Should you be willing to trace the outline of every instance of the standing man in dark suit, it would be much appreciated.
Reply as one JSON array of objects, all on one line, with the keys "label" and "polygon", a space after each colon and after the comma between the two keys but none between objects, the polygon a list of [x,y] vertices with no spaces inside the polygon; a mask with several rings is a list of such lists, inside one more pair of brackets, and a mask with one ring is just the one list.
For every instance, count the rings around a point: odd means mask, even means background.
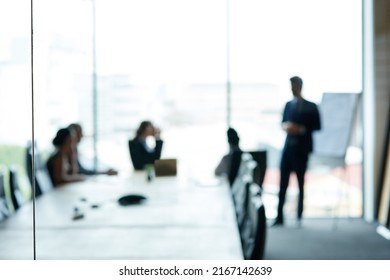
[{"label": "standing man in dark suit", "polygon": [[284,147],[282,152],[280,168],[280,186],[278,212],[274,225],[283,225],[284,221],[283,212],[283,208],[291,171],[294,171],[297,177],[299,188],[299,193],[297,217],[299,224],[302,217],[303,210],[304,190],[304,178],[307,166],[308,158],[313,149],[313,145],[312,132],[321,128],[319,112],[317,106],[313,103],[304,99],[301,94],[303,83],[302,79],[297,76],[290,78],[291,88],[294,98],[290,101],[286,103],[283,114],[282,121],[282,128],[287,134]]}]

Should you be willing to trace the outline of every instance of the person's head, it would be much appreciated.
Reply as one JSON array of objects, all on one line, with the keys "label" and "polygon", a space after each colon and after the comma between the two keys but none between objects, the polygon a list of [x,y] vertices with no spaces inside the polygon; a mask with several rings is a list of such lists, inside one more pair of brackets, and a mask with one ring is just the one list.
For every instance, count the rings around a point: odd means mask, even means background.
[{"label": "person's head", "polygon": [[80,142],[83,136],[82,128],[80,124],[76,123],[73,123],[69,125],[68,128],[69,129],[74,132],[75,138],[77,143],[81,143]]},{"label": "person's head", "polygon": [[301,78],[297,76],[294,76],[290,78],[291,85],[291,89],[294,96],[299,98],[300,96],[301,98],[301,92],[303,84],[303,82]]},{"label": "person's head", "polygon": [[72,132],[70,129],[66,128],[62,128],[58,130],[55,137],[52,141],[52,144],[57,148],[66,150],[72,148]]},{"label": "person's head", "polygon": [[235,147],[239,145],[239,141],[240,139],[236,130],[232,128],[229,128],[227,131],[227,136],[229,145]]},{"label": "person's head", "polygon": [[145,138],[149,136],[153,136],[154,134],[154,127],[151,121],[142,121],[139,126],[136,132],[136,138],[142,137]]}]

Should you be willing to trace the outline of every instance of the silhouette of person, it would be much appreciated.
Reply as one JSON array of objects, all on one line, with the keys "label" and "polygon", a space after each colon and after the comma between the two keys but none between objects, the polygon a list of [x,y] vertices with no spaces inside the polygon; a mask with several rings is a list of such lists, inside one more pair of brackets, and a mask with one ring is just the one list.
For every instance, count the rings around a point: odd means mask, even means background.
[{"label": "silhouette of person", "polygon": [[297,220],[300,224],[304,206],[304,178],[307,167],[308,158],[313,148],[312,132],[321,128],[319,111],[316,104],[304,99],[301,94],[303,83],[302,78],[295,76],[290,78],[293,100],[286,103],[283,113],[282,122],[282,128],[287,134],[281,157],[280,168],[280,184],[278,210],[276,219],[273,225],[284,225],[283,207],[285,202],[285,198],[291,172],[295,172],[298,181],[299,191],[297,214]]},{"label": "silhouette of person", "polygon": [[58,130],[55,137],[52,142],[56,149],[50,156],[46,163],[49,174],[51,179],[54,186],[57,186],[64,183],[72,182],[81,181],[85,179],[85,177],[79,174],[78,171],[77,162],[69,160],[69,155],[74,151],[74,147],[75,143],[73,139],[72,131],[67,128],[63,128]]},{"label": "silhouette of person", "polygon": [[235,129],[229,128],[227,131],[227,138],[229,146],[229,153],[223,156],[221,160],[215,170],[215,176],[227,176],[230,185],[232,186],[235,179],[237,175],[239,167],[241,160],[241,156],[242,152],[239,146],[239,141],[240,139]]},{"label": "silhouette of person", "polygon": [[101,174],[110,175],[116,175],[119,173],[114,169],[110,168],[106,170],[100,170],[102,171],[96,170],[88,169],[83,166],[80,161],[79,155],[77,147],[78,145],[81,141],[83,137],[83,133],[82,126],[77,123],[73,123],[68,126],[68,127],[72,132],[73,130],[74,139],[75,143],[73,152],[70,153],[69,157],[69,161],[71,162],[75,162],[77,166],[78,170],[78,173],[86,175],[97,175]]},{"label": "silhouette of person", "polygon": [[[129,146],[130,157],[135,170],[143,170],[145,167],[145,165],[153,164],[155,160],[160,159],[163,145],[163,142],[160,137],[160,130],[153,125],[152,122],[146,120],[141,122],[137,130],[134,138],[128,142]],[[148,145],[146,139],[149,137],[154,137],[155,141],[155,147],[153,148]]]}]

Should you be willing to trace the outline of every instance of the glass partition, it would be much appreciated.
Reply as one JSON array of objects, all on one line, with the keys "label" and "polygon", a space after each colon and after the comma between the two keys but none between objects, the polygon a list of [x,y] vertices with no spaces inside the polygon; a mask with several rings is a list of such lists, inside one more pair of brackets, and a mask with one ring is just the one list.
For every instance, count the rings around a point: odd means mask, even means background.
[{"label": "glass partition", "polygon": [[[132,170],[127,141],[133,137],[136,129],[142,120],[149,119],[162,129],[162,138],[167,140],[164,146],[163,157],[180,157],[184,162],[191,157],[191,162],[201,160],[208,152],[218,147],[209,165],[194,165],[192,169],[197,173],[202,166],[210,174],[227,147],[217,145],[225,142],[226,112],[226,1],[185,1],[110,1],[75,1],[41,1],[35,5],[37,48],[36,52],[39,92],[37,96],[37,137],[42,149],[51,149],[51,140],[57,129],[73,122],[82,123],[84,136],[80,150],[87,165],[92,165],[96,152],[101,164],[128,172]],[[96,88],[96,99],[93,95]],[[193,130],[197,133],[186,133]],[[216,136],[208,137],[211,133]]]},{"label": "glass partition", "polygon": [[[225,152],[226,98],[226,1],[180,1],[176,0],[160,1],[118,1],[96,1],[96,39],[98,79],[98,116],[99,158],[103,161],[120,168],[125,172],[132,170],[127,141],[133,137],[140,122],[144,120],[150,120],[162,130],[161,137],[165,140],[162,157],[176,157],[190,169],[191,176],[211,176],[220,156]],[[209,157],[205,163],[204,157]]]},{"label": "glass partition", "polygon": [[[52,165],[48,165],[49,159],[55,154],[60,156],[55,158],[56,164],[60,161],[64,167],[61,176],[68,177],[68,162],[64,159],[71,155],[61,147],[68,139],[54,140],[58,130],[66,128],[73,122],[87,122],[86,129],[87,133],[93,116],[92,111],[93,106],[92,97],[92,58],[91,51],[92,47],[91,36],[92,25],[91,18],[91,2],[76,0],[65,1],[57,0],[34,1],[34,126],[36,146],[35,152],[37,156],[35,165],[37,180],[37,187],[42,194],[37,198],[36,219],[36,259],[67,259],[65,249],[76,250],[70,243],[74,240],[68,232],[76,225],[72,219],[79,196],[60,199],[54,203],[50,196],[61,182],[53,181],[51,175],[57,174]],[[75,141],[72,135],[71,141]]]},{"label": "glass partition", "polygon": [[[135,173],[131,163],[128,144],[141,121],[150,120],[161,129],[164,142],[162,158],[176,158],[180,164],[178,171],[195,181],[214,179],[214,170],[221,157],[228,152],[226,130],[229,124],[238,131],[242,150],[267,150],[268,167],[264,184],[268,218],[274,217],[278,186],[278,163],[284,135],[280,127],[281,114],[285,102],[290,99],[289,76],[300,75],[304,81],[304,97],[319,103],[324,92],[361,93],[361,2],[352,1],[314,1],[196,0],[187,1],[177,0],[36,0],[34,6],[34,129],[39,166],[46,167],[46,162],[55,150],[52,141],[58,130],[72,123],[81,123],[84,136],[78,147],[78,154],[84,166],[89,169],[114,167],[123,177]],[[0,163],[6,175],[10,165],[15,165],[20,179],[22,197],[31,198],[31,190],[26,167],[26,148],[32,134],[30,15],[30,1],[0,1],[0,20],[3,26],[13,27],[0,29],[3,43],[0,47],[0,136]],[[340,175],[340,169],[324,171],[313,168],[308,175],[308,196],[305,201],[312,206],[307,216],[329,216],[335,205],[344,207],[340,215],[361,216],[361,180],[345,180],[338,177],[348,174],[361,179],[361,125],[358,119],[348,155],[348,173]],[[64,194],[64,203],[54,204],[49,200],[37,209],[37,258],[83,258],[70,250],[83,244],[71,230],[81,226],[74,219],[76,209],[85,197],[71,197]],[[2,259],[33,258],[32,220],[16,222],[15,235],[6,237],[16,241],[19,237],[24,246],[23,253],[0,250]],[[337,199],[348,193],[348,202],[339,205],[333,200],[328,204],[318,205],[316,198],[330,193],[317,183],[334,177],[341,182],[342,190],[335,190]],[[46,177],[43,193],[52,187]],[[0,231],[9,226],[7,221],[0,223]],[[228,97],[227,83],[231,83],[231,96]],[[43,194],[37,199],[43,201],[48,197]],[[61,216],[59,221],[50,218]]]},{"label": "glass partition", "polygon": [[[32,106],[31,95],[30,14],[30,1],[0,1],[0,36],[2,42],[0,48],[0,195],[0,252],[0,259],[33,259],[33,231],[32,222],[33,214],[31,206],[32,191],[25,158],[27,145],[31,141],[32,123],[31,111]],[[18,212],[23,212],[24,216],[20,216]]]},{"label": "glass partition", "polygon": [[[116,168],[121,176],[127,176],[134,172],[130,158],[128,143],[142,120],[150,120],[161,129],[161,136],[164,141],[162,158],[177,158],[180,172],[197,179],[201,176],[212,178],[214,169],[227,148],[225,136],[226,122],[226,1],[181,1],[177,0],[161,1],[154,0],[142,1],[109,0],[83,1],[40,0],[35,5],[35,85],[35,127],[37,144],[44,163],[55,149],[51,142],[59,129],[74,123],[82,124],[83,137],[77,149],[84,168],[95,169],[94,156],[98,156],[98,170],[108,167]],[[83,254],[78,255],[73,251],[78,241],[66,246],[68,250],[60,250],[66,242],[65,232],[54,231],[59,227],[65,227],[71,236],[80,223],[72,220],[75,205],[80,204],[79,196],[64,198],[63,203],[54,205],[45,204],[45,213],[37,212],[37,256],[42,259],[49,258],[49,250],[58,250],[58,258],[77,258]],[[62,211],[63,220],[51,222],[47,214]],[[98,238],[89,242],[99,242]]]},{"label": "glass partition", "polygon": [[[312,1],[306,0],[282,1],[230,0],[230,51],[232,90],[232,126],[236,127],[241,135],[242,148],[250,150],[267,149],[268,165],[265,181],[266,192],[270,193],[268,212],[269,217],[275,216],[279,179],[279,165],[281,149],[284,145],[285,135],[281,128],[281,118],[285,103],[293,98],[289,78],[298,74],[303,80],[303,97],[320,105],[323,93],[348,93],[357,94],[362,91],[362,47],[361,19],[362,9],[360,1]],[[345,169],[341,166],[332,168],[332,159],[320,162],[313,157],[307,177],[306,201],[308,205],[307,216],[330,216],[335,215],[360,217],[362,213],[361,157],[362,141],[360,116],[356,113],[353,136],[348,149]],[[297,184],[294,175],[289,190],[291,194],[291,212],[295,213],[295,197],[297,190]],[[339,186],[331,189],[326,182]]]}]

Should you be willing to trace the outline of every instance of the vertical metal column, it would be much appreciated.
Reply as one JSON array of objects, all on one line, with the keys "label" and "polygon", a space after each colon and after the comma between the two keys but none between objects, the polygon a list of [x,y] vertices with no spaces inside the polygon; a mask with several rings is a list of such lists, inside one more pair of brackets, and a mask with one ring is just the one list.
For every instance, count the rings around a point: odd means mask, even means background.
[{"label": "vertical metal column", "polygon": [[231,105],[231,88],[230,67],[230,0],[227,0],[226,6],[227,4],[226,22],[227,44],[226,48],[227,52],[227,65],[226,70],[227,68],[226,77],[226,84],[227,104],[227,127],[231,127],[231,110],[232,112]]},{"label": "vertical metal column", "polygon": [[34,105],[34,52],[33,19],[33,0],[31,0],[30,5],[30,41],[31,47],[30,45],[31,65],[31,103],[32,129],[31,134],[32,138],[31,142],[32,156],[32,164],[31,168],[32,176],[32,203],[33,211],[32,209],[33,236],[33,259],[36,260],[36,202],[36,195],[35,172],[35,127],[34,125],[35,121],[34,114],[35,116]]},{"label": "vertical metal column", "polygon": [[92,68],[92,94],[93,108],[92,112],[93,130],[93,148],[94,152],[93,163],[93,169],[97,172],[98,151],[97,147],[98,137],[98,104],[97,87],[97,83],[96,48],[96,5],[95,0],[91,0],[92,2]]},{"label": "vertical metal column", "polygon": [[363,186],[364,219],[370,222],[374,220],[374,208],[375,194],[374,190],[375,182],[374,170],[375,162],[375,105],[375,79],[374,75],[375,71],[374,40],[374,5],[373,0],[363,0],[362,4],[363,18],[363,74],[362,72],[363,80],[363,100],[362,104],[363,108]]}]

